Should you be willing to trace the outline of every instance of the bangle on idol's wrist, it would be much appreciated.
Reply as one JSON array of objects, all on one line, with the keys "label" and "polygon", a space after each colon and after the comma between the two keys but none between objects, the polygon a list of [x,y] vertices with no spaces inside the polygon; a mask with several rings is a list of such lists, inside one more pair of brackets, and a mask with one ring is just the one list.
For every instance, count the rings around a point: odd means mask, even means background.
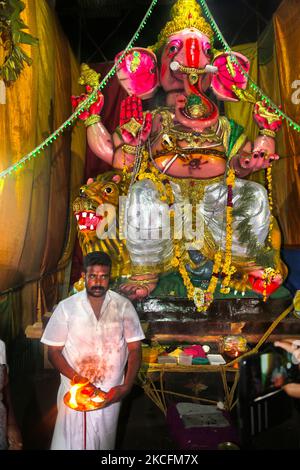
[{"label": "bangle on idol's wrist", "polygon": [[88,127],[102,120],[100,116],[96,114],[91,114],[86,120],[85,118],[84,124],[87,128]]},{"label": "bangle on idol's wrist", "polygon": [[127,144],[123,144],[122,147],[123,152],[124,152],[131,155],[136,155],[137,149],[137,147],[132,145]]},{"label": "bangle on idol's wrist", "polygon": [[259,134],[262,135],[263,135],[275,138],[276,136],[276,132],[272,130],[268,129],[260,129]]}]

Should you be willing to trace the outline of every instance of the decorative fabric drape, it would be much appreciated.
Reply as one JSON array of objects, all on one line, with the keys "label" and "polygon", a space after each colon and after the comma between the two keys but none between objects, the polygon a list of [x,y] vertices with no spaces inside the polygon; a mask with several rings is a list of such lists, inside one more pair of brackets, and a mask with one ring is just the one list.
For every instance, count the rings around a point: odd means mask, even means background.
[{"label": "decorative fabric drape", "polygon": [[[85,156],[85,129],[77,123],[73,129],[68,130],[36,158],[25,164],[23,168],[0,180],[0,194],[1,198],[0,213],[0,336],[7,340],[29,324],[37,321],[45,310],[51,308],[61,296],[65,280],[65,272],[73,250],[75,235],[75,225],[69,205],[76,195],[83,180]],[[33,61],[32,67],[26,67],[17,81],[7,89],[7,105],[0,105],[0,172],[15,163],[23,156],[31,151],[68,118],[72,111],[70,101],[71,94],[79,94],[82,90],[77,83],[80,71],[69,45],[60,28],[54,13],[45,1],[25,0],[25,7],[22,17],[31,34],[40,40],[37,46],[23,46]]]},{"label": "decorative fabric drape", "polygon": [[[298,32],[300,27],[300,3],[296,0],[283,0],[273,17],[273,23],[259,39],[257,44],[239,46],[235,49],[250,57],[253,63],[250,75],[276,104],[281,104],[284,112],[299,124],[300,120],[300,107],[296,100],[294,84],[300,78],[300,45]],[[299,215],[300,203],[300,176],[299,172],[300,156],[300,135],[284,122],[282,130],[278,133],[277,142],[277,152],[281,158],[273,166],[274,213],[278,220],[282,231],[284,248],[300,247],[300,219]],[[245,126],[247,135],[252,139],[258,134],[258,128],[253,127],[252,106],[240,104],[226,104],[226,111],[229,116]],[[257,176],[263,181],[263,173]]]}]

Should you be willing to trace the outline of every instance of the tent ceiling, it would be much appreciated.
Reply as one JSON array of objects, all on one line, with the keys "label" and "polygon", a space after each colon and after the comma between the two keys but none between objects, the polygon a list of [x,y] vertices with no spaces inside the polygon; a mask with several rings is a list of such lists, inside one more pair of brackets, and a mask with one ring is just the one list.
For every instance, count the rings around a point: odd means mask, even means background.
[{"label": "tent ceiling", "polygon": [[[134,32],[137,28],[151,1],[148,0],[54,0],[53,3],[63,28],[70,41],[75,53],[80,61],[93,62],[112,60],[118,51],[125,47]],[[281,0],[207,0],[208,5],[214,15],[214,17],[227,40],[231,45],[255,41],[271,19]],[[138,45],[145,46],[152,44],[156,41],[157,34],[169,18],[169,10],[174,0],[159,0],[141,35]]]}]

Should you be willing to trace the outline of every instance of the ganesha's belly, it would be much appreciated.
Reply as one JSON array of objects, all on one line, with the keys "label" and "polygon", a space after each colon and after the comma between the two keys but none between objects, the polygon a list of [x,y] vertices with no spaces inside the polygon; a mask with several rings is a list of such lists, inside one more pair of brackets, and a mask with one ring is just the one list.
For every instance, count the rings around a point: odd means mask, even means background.
[{"label": "ganesha's belly", "polygon": [[213,178],[224,174],[226,166],[226,159],[220,156],[197,153],[190,153],[186,155],[174,153],[155,156],[155,164],[160,170],[162,172],[168,175],[181,178],[187,178],[204,179]]}]

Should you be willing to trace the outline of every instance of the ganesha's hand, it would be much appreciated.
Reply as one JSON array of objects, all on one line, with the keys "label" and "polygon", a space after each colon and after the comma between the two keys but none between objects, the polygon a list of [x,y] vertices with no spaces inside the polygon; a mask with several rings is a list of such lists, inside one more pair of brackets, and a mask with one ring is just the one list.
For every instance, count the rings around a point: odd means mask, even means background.
[{"label": "ganesha's hand", "polygon": [[142,299],[150,295],[151,292],[155,289],[157,285],[158,279],[157,275],[153,274],[147,275],[137,275],[133,276],[125,283],[121,284],[120,288],[121,292],[129,298],[129,299],[134,300]]},{"label": "ganesha's hand", "polygon": [[266,131],[265,135],[268,135],[275,138],[275,133],[281,128],[282,122],[282,117],[276,114],[273,108],[269,106],[263,101],[257,101],[254,107],[253,116],[255,121],[260,129]]},{"label": "ganesha's hand", "polygon": [[265,270],[259,269],[252,271],[248,274],[248,279],[253,291],[261,294],[267,297],[272,294],[275,290],[279,288],[283,281],[282,276],[280,272],[271,268],[266,268]]},{"label": "ganesha's hand", "polygon": [[[258,148],[252,152],[242,151],[239,156],[238,161],[240,168],[245,170],[245,174],[247,174],[267,168],[272,165],[273,162],[279,159],[279,155],[275,153],[269,153],[266,149]],[[237,171],[237,175],[239,176],[239,171]]]},{"label": "ganesha's hand", "polygon": [[[92,103],[93,104],[87,105],[88,109],[84,109],[79,115],[79,119],[83,120],[86,126],[88,126],[100,121],[100,117],[99,115],[103,107],[104,103],[104,97],[100,91],[97,91],[96,97]],[[92,90],[90,86],[86,86],[87,94],[81,94],[80,96],[76,96],[72,95],[71,100],[73,109],[76,110],[82,103],[84,101],[88,98]]]},{"label": "ganesha's hand", "polygon": [[149,136],[152,128],[152,116],[151,112],[146,112],[145,115],[143,114],[142,105],[141,99],[134,95],[128,97],[122,101],[121,105],[120,116],[120,128],[123,140],[126,144],[136,145],[145,143]]}]

